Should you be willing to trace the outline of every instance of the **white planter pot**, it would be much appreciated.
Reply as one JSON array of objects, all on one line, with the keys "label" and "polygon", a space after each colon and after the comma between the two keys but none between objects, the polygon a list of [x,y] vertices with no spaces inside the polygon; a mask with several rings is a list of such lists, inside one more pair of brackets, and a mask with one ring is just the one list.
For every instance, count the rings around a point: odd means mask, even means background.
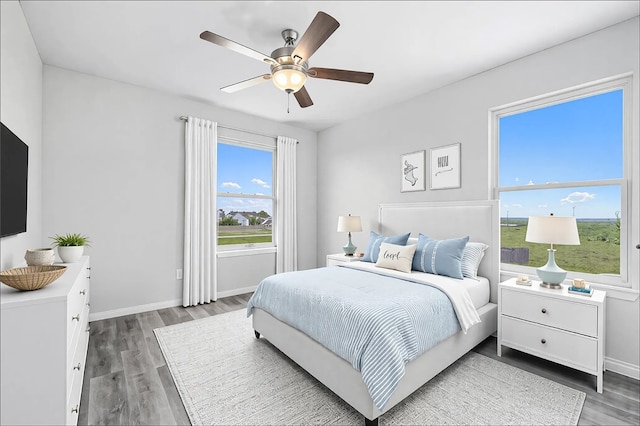
[{"label": "white planter pot", "polygon": [[78,261],[82,257],[84,250],[84,246],[58,246],[58,254],[63,263],[73,263]]}]

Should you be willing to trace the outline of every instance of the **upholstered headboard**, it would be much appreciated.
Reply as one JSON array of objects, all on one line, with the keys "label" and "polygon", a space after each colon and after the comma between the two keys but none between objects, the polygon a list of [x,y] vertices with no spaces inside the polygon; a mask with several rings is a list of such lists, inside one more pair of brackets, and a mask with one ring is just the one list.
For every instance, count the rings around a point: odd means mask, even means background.
[{"label": "upholstered headboard", "polygon": [[491,301],[497,303],[497,287],[500,279],[499,269],[500,263],[499,204],[497,200],[481,201],[435,202],[384,204],[379,205],[379,217],[378,232],[385,235],[393,235],[411,232],[411,237],[417,237],[421,233],[435,239],[445,239],[469,236],[469,241],[483,242],[489,246],[480,265],[478,274],[489,279],[491,284]]}]

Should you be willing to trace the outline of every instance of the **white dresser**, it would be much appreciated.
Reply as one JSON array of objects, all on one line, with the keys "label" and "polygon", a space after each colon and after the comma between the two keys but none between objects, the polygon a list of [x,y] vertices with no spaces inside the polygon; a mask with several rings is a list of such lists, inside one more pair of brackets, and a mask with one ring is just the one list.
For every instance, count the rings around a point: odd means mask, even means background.
[{"label": "white dresser", "polygon": [[88,319],[89,314],[90,266],[89,257],[85,256],[78,263],[64,264],[68,268],[59,279],[41,290],[21,292],[0,283],[1,323],[1,390],[0,423],[4,425],[27,424],[31,425],[46,424],[77,424],[82,385],[89,335]]},{"label": "white dresser", "polygon": [[560,290],[541,288],[535,280],[531,286],[518,285],[514,278],[500,284],[498,301],[499,309],[498,336],[498,348],[497,353],[500,357],[503,345],[595,375],[597,379],[597,392],[602,393],[604,364],[604,325],[606,292],[595,290],[591,296],[576,295],[568,293],[566,285]]}]

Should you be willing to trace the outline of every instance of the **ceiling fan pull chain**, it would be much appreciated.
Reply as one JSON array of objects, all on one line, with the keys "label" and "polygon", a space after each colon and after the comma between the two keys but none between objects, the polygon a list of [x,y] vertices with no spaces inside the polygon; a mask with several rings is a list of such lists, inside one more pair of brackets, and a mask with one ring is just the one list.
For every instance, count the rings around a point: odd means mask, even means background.
[{"label": "ceiling fan pull chain", "polygon": [[290,113],[289,106],[290,108],[290,98],[291,92],[288,92],[287,95],[287,113]]}]

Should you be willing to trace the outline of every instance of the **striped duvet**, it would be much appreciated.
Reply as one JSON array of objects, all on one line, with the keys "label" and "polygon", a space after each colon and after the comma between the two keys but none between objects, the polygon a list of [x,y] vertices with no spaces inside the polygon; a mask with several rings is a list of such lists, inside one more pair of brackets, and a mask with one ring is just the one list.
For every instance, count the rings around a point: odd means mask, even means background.
[{"label": "striped duvet", "polygon": [[249,317],[254,308],[262,309],[281,321],[303,332],[348,362],[360,372],[376,407],[382,411],[404,374],[404,364],[462,329],[465,331],[480,320],[468,294],[454,290],[445,292],[428,284],[423,277],[429,274],[404,274],[404,280],[392,277],[385,270],[363,266],[354,268],[355,263],[348,266],[322,268],[274,275],[262,281],[248,303],[247,312]]}]

